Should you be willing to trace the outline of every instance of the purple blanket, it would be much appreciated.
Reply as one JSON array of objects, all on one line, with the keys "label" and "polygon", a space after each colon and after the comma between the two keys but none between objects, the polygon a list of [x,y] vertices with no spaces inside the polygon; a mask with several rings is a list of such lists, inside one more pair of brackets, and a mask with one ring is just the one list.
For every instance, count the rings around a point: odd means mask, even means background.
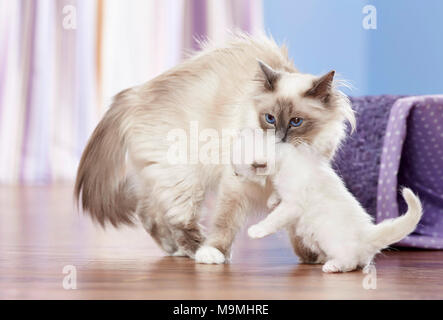
[{"label": "purple blanket", "polygon": [[377,222],[403,214],[406,209],[399,192],[402,186],[408,186],[419,195],[424,207],[424,215],[415,233],[403,240],[397,245],[439,249],[443,247],[443,96],[408,97],[392,96],[374,96],[368,97],[351,98],[353,106],[357,113],[357,130],[344,143],[335,160],[334,167],[343,178],[347,186],[369,213],[376,217]]},{"label": "purple blanket", "polygon": [[399,96],[372,96],[351,98],[353,108],[356,112],[357,122],[357,129],[353,134],[349,134],[349,128],[347,138],[338,152],[335,158],[334,166],[339,175],[343,178],[348,188],[368,212],[375,217],[376,213],[377,199],[377,185],[383,141],[391,109],[396,100],[400,98]]},{"label": "purple blanket", "polygon": [[406,206],[398,191],[400,186],[408,186],[418,194],[423,204],[424,214],[415,233],[402,240],[399,244],[406,246],[443,249],[443,96],[423,96],[398,99],[391,110],[384,140],[378,184],[377,209],[377,221],[396,217],[406,210]]}]

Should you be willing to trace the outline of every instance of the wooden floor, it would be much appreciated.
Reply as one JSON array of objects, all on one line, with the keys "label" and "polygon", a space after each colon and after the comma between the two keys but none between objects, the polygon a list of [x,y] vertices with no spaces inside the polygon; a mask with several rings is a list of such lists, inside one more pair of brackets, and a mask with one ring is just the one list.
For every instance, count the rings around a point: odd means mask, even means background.
[{"label": "wooden floor", "polygon": [[[281,234],[261,240],[249,240],[242,234],[236,242],[232,264],[226,265],[199,265],[186,258],[165,257],[141,228],[117,230],[110,228],[105,231],[93,225],[89,219],[74,211],[70,187],[34,188],[4,188],[0,189],[0,299],[425,299],[443,299],[443,251],[395,251],[385,252],[377,258],[376,273],[366,274],[360,271],[343,274],[323,274],[320,266],[300,265],[289,247],[285,234]],[[63,288],[63,267],[73,265],[77,271],[77,290],[67,290]]]}]

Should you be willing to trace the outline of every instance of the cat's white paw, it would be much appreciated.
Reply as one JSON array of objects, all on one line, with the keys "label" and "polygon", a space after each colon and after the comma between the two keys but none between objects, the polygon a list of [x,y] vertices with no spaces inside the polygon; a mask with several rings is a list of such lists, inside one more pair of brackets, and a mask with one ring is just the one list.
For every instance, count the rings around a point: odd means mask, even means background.
[{"label": "cat's white paw", "polygon": [[339,264],[334,260],[328,260],[322,267],[322,271],[326,273],[330,273],[341,272]]},{"label": "cat's white paw", "polygon": [[351,263],[346,264],[341,262],[337,260],[329,260],[323,265],[322,270],[323,272],[328,273],[348,272],[356,269],[357,266],[354,264],[349,264]]},{"label": "cat's white paw", "polygon": [[258,224],[249,227],[248,232],[249,237],[253,239],[257,239],[262,238],[268,235],[269,234],[266,229],[261,226]]},{"label": "cat's white paw", "polygon": [[221,264],[225,263],[225,257],[223,253],[221,252],[216,248],[209,246],[202,246],[202,247],[198,249],[195,255],[195,260],[197,263],[210,264]]},{"label": "cat's white paw", "polygon": [[188,256],[186,252],[183,250],[179,248],[178,250],[171,254],[171,256],[178,257],[184,257]]}]

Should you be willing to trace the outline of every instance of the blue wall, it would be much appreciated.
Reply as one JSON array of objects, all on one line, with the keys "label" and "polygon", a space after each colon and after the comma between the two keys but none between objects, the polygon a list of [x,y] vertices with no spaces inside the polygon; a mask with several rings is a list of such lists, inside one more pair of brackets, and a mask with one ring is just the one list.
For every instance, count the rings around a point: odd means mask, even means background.
[{"label": "blue wall", "polygon": [[[265,16],[265,27],[278,41],[286,41],[290,49],[290,53],[300,71],[320,74],[334,68],[341,76],[353,84],[354,90],[346,92],[352,95],[383,94],[431,94],[443,92],[443,0],[437,0],[308,0],[264,0]],[[362,26],[363,17],[362,8],[369,3],[377,8],[377,30],[365,30]]]}]

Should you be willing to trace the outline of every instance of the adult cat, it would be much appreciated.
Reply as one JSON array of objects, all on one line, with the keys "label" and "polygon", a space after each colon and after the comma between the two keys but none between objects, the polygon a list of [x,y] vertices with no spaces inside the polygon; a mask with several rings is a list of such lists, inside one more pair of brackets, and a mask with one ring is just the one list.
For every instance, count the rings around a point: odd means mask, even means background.
[{"label": "adult cat", "polygon": [[[223,263],[229,255],[232,243],[248,212],[266,210],[266,201],[271,191],[270,186],[261,187],[249,182],[241,182],[233,177],[230,165],[197,163],[177,164],[171,163],[167,156],[172,144],[168,136],[174,130],[179,129],[191,136],[191,122],[197,123],[200,130],[211,129],[221,134],[222,130],[250,127],[274,128],[278,138],[295,144],[303,140],[331,158],[344,135],[344,123],[346,119],[354,122],[353,113],[348,100],[333,86],[334,71],[320,77],[299,73],[288,58],[286,49],[267,37],[252,38],[240,34],[221,47],[207,46],[204,50],[181,64],[140,86],[124,90],[116,96],[112,105],[94,131],[83,153],[78,170],[75,188],[75,195],[92,218],[104,225],[107,221],[115,226],[133,223],[136,216],[163,250],[172,255],[185,255],[204,263]],[[199,224],[201,206],[207,190],[218,189],[218,199],[212,229],[205,240]],[[272,125],[265,120],[260,110],[268,107],[278,108],[280,123]],[[295,113],[305,118],[305,125],[301,131],[289,130],[290,115]],[[334,119],[323,126],[325,118]]]}]

